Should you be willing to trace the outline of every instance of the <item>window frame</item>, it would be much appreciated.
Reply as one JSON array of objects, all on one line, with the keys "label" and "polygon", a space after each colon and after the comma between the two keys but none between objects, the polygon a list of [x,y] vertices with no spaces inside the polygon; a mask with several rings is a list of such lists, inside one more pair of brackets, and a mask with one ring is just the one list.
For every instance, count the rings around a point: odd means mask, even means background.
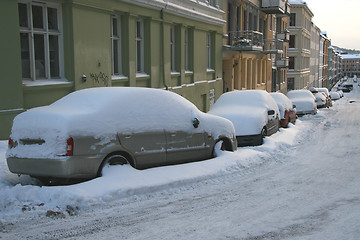
[{"label": "window frame", "polygon": [[[26,22],[27,26],[21,26],[20,13],[19,11],[19,28],[20,40],[22,39],[21,35],[27,37],[26,49],[28,49],[28,58],[21,56],[22,66],[22,81],[53,80],[58,80],[63,78],[64,74],[63,32],[62,25],[62,9],[61,4],[45,2],[40,1],[36,2],[29,0],[17,0],[18,9],[21,3],[26,6]],[[36,28],[34,25],[34,6],[42,7],[41,8],[42,28]],[[41,36],[42,40],[43,38],[42,50],[43,59],[36,59],[36,36]],[[49,27],[49,9],[56,9],[56,20],[57,28],[53,29]],[[24,60],[29,60],[28,69],[29,67],[28,73],[24,78]],[[56,39],[55,50],[51,51],[51,38]],[[41,64],[41,60],[43,60],[43,76],[38,75],[41,70],[38,66]],[[56,69],[56,75],[52,76],[53,69]],[[51,66],[55,58],[56,66]],[[21,49],[25,49],[21,41]],[[52,60],[52,51],[55,56]]]},{"label": "window frame", "polygon": [[[138,18],[136,19],[135,30],[135,41],[136,47],[135,45],[136,51],[135,57],[136,59],[136,73],[145,73],[144,66],[144,21],[142,18]],[[140,36],[138,36],[138,33],[140,33]],[[140,27],[140,29],[137,28]],[[140,45],[140,46],[138,45],[139,43]],[[139,58],[140,55],[140,60]],[[140,54],[139,52],[140,50]]]},{"label": "window frame", "polygon": [[[112,64],[111,62],[112,68],[112,76],[121,76],[123,75],[122,58],[122,34],[121,29],[122,31],[121,24],[121,16],[115,15],[111,15],[111,52]],[[117,56],[118,62],[116,67],[115,65],[115,57],[114,46],[117,45]],[[118,34],[114,36],[114,19],[116,22],[117,28],[116,30]],[[116,69],[117,67],[117,71],[115,71]]]}]

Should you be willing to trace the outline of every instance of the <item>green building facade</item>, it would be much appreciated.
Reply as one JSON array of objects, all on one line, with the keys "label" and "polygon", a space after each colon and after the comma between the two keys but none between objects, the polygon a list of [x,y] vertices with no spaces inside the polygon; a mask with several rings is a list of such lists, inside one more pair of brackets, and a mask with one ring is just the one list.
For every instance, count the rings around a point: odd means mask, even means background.
[{"label": "green building facade", "polygon": [[37,1],[27,0],[0,0],[0,27],[2,34],[0,41],[1,52],[0,59],[0,139],[7,139],[10,133],[13,117],[27,109],[50,104],[60,98],[73,91],[86,88],[106,86],[139,87],[161,88],[178,93],[193,102],[200,110],[207,111],[212,103],[223,93],[222,66],[223,11],[217,7],[223,5],[216,0],[208,1],[187,0],[183,1],[170,0],[166,1],[154,0],[41,0]]}]

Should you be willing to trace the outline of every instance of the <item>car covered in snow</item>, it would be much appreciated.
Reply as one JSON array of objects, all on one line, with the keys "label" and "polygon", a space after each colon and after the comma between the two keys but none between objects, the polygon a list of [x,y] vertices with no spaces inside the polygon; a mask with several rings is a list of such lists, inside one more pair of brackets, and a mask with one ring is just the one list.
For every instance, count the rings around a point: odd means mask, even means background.
[{"label": "car covered in snow", "polygon": [[353,90],[353,85],[354,84],[345,82],[343,83],[337,87],[337,90],[340,90],[344,92],[348,92],[347,93]]},{"label": "car covered in snow", "polygon": [[295,105],[296,109],[297,115],[312,114],[316,114],[317,112],[317,107],[314,95],[308,90],[302,89],[300,90],[292,90],[287,93],[288,98],[292,101],[293,105]]},{"label": "car covered in snow", "polygon": [[291,101],[287,96],[282,93],[278,92],[273,92],[269,94],[274,98],[274,99],[278,106],[280,112],[281,126],[282,127],[287,128],[289,123],[295,124],[296,118],[296,107],[295,109]]},{"label": "car covered in snow", "polygon": [[334,100],[335,101],[341,98],[341,96],[339,92],[330,92],[330,96],[331,100]]},{"label": "car covered in snow", "polygon": [[177,94],[169,91],[157,89],[129,87],[105,87],[80,90],[69,94],[50,105],[31,109],[16,116],[14,120],[6,156],[9,169],[13,173],[30,175],[42,180],[55,179],[71,179],[75,178],[88,179],[101,176],[103,167],[118,164],[130,164],[137,169],[202,160],[213,157],[215,145],[223,150],[235,151],[237,147],[234,127],[229,120],[202,112],[194,105],[184,98]]},{"label": "car covered in snow", "polygon": [[259,90],[242,90],[240,91],[233,91],[222,94],[212,107],[208,113],[226,118],[230,120],[234,124],[238,146],[245,146],[262,145],[264,136],[269,136],[277,132],[279,128],[280,114],[277,104],[267,91]]},{"label": "car covered in snow", "polygon": [[328,103],[326,102],[328,102],[326,96],[321,92],[315,92],[317,93],[313,93],[315,97],[315,101],[317,105],[317,108],[321,108],[328,107]]}]

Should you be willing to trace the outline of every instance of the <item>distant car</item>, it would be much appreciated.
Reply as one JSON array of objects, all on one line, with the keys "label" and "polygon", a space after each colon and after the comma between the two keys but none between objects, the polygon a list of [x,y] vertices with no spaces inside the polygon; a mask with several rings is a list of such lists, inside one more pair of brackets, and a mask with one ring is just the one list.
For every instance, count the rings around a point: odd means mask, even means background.
[{"label": "distant car", "polygon": [[353,84],[351,83],[343,83],[339,86],[338,86],[337,90],[340,90],[344,92],[349,92],[353,90]]},{"label": "distant car", "polygon": [[293,105],[291,101],[287,96],[282,93],[276,92],[272,92],[274,93],[270,93],[270,94],[274,99],[278,106],[280,112],[281,126],[281,127],[285,128],[288,127],[289,122],[290,123],[295,124],[296,118],[296,110]]},{"label": "distant car", "polygon": [[343,91],[342,90],[338,90],[336,91],[340,96],[340,98],[344,97]]},{"label": "distant car", "polygon": [[315,101],[317,105],[317,108],[323,108],[327,107],[327,100],[326,96],[322,93],[320,92],[316,92],[318,93],[314,93],[315,99],[316,97]]},{"label": "distant car", "polygon": [[7,161],[10,172],[29,175],[45,181],[52,179],[94,178],[102,175],[103,166],[118,164],[130,164],[137,169],[202,160],[213,157],[214,149],[217,142],[222,142],[222,150],[236,151],[237,147],[234,127],[229,120],[202,112],[186,99],[175,93],[159,89],[124,87],[107,87],[86,89],[74,92],[48,106],[31,109],[17,116],[14,120],[7,153]]},{"label": "distant car", "polygon": [[293,105],[295,105],[296,109],[297,115],[314,114],[318,113],[317,112],[317,106],[315,102],[315,98],[313,94],[308,90],[303,89],[301,90],[292,90],[287,93],[288,98],[292,101]]},{"label": "distant car", "polygon": [[330,92],[330,96],[331,100],[335,100],[333,101],[340,99],[341,97],[340,98],[340,93],[338,92]]},{"label": "distant car", "polygon": [[280,114],[277,104],[267,91],[260,90],[244,90],[240,91],[235,91],[224,93],[220,97],[212,107],[208,113],[226,118],[230,120],[234,124],[238,146],[251,146],[262,145],[264,136],[269,136],[277,132],[279,128]]}]

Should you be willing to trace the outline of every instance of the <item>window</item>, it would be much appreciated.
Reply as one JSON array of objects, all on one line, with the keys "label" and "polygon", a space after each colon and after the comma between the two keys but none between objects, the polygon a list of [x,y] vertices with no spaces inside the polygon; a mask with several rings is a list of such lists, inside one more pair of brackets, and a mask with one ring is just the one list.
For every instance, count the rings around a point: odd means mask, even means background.
[{"label": "window", "polygon": [[289,48],[295,48],[295,35],[290,35],[289,46]]},{"label": "window", "polygon": [[294,78],[288,78],[287,81],[287,90],[289,91],[290,90],[294,90]]},{"label": "window", "polygon": [[141,19],[137,19],[136,22],[136,69],[137,73],[144,73],[144,33],[143,20]]},{"label": "window", "polygon": [[290,26],[296,26],[296,13],[291,13],[290,16]]},{"label": "window", "polygon": [[116,16],[112,16],[111,18],[112,32],[111,38],[112,48],[112,75],[120,75],[122,74],[122,70],[121,51],[121,25],[120,18]]},{"label": "window", "polygon": [[209,31],[207,34],[206,51],[207,49],[207,69],[212,69],[212,35]]},{"label": "window", "polygon": [[62,67],[61,63],[62,55],[61,47],[62,41],[62,33],[60,24],[61,10],[60,5],[56,4],[25,1],[26,0],[18,2],[20,35],[21,53],[22,67],[22,78],[34,80],[43,79],[59,79],[62,74]]},{"label": "window", "polygon": [[171,26],[170,31],[170,46],[171,64],[171,72],[176,72],[177,68],[176,70],[176,28],[175,26]]},{"label": "window", "polygon": [[293,57],[289,57],[289,69],[295,69],[295,58]]}]

